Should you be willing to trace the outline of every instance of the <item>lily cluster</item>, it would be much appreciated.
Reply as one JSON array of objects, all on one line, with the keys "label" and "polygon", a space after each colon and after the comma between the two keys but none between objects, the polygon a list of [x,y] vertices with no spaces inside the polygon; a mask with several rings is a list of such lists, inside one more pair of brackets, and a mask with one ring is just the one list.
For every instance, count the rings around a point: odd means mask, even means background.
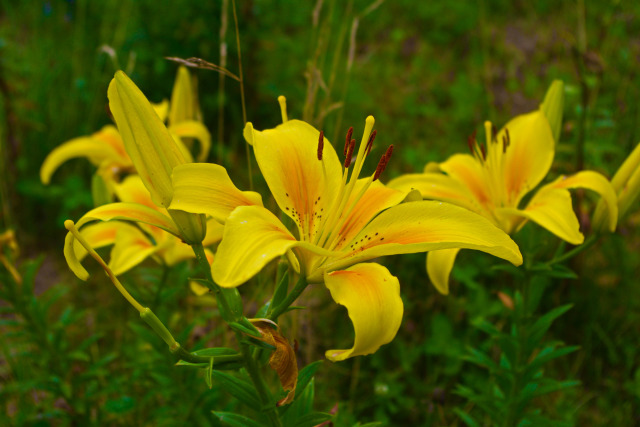
[{"label": "lily cluster", "polygon": [[[279,98],[283,124],[260,132],[247,122],[243,136],[251,146],[261,172],[280,211],[280,215],[264,207],[261,194],[237,189],[224,166],[192,162],[187,146],[193,136],[201,141],[200,161],[206,158],[209,136],[200,120],[187,71],[181,68],[172,98],[171,108],[153,106],[126,75],[118,71],[108,89],[109,103],[117,128],[107,127],[93,136],[68,142],[53,152],[42,167],[42,180],[47,183],[56,166],[72,156],[88,155],[119,201],[92,209],[76,223],[91,249],[115,243],[109,267],[118,275],[152,255],[168,265],[193,256],[190,246],[208,245],[211,276],[219,288],[235,288],[249,281],[275,259],[287,260],[298,280],[291,302],[310,284],[324,284],[335,302],[346,307],[355,332],[352,347],[326,350],[326,358],[335,361],[372,353],[394,338],[401,324],[403,308],[399,281],[386,267],[372,260],[388,255],[427,252],[427,271],[439,292],[448,293],[448,277],[459,249],[475,249],[520,265],[524,261],[517,245],[509,236],[530,220],[573,245],[584,241],[568,189],[587,188],[602,196],[601,220],[610,231],[615,229],[619,213],[616,191],[605,177],[594,171],[581,171],[571,176],[561,176],[534,192],[551,168],[562,121],[563,83],[554,81],[539,109],[511,120],[498,132],[486,121],[486,144],[469,137],[470,154],[455,154],[443,163],[426,165],[424,173],[400,176],[386,185],[379,181],[392,157],[394,145],[386,147],[374,171],[365,172],[365,160],[374,152],[378,139],[373,116],[367,116],[359,143],[350,127],[339,155],[322,131],[303,121],[288,119],[285,98]],[[83,280],[89,276],[80,262],[86,251],[71,231],[65,241],[65,255],[71,269]],[[270,306],[266,316],[275,321],[282,311]],[[635,182],[630,173],[623,172],[620,181]],[[134,173],[120,180],[123,169]]]}]

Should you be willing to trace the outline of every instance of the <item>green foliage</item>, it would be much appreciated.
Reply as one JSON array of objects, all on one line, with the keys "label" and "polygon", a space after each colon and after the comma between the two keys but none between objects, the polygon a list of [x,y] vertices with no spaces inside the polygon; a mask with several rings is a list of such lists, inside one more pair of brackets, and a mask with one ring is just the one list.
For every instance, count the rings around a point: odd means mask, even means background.
[{"label": "green foliage", "polygon": [[[248,425],[260,415],[234,401],[221,375],[247,382],[247,374],[226,374],[242,365],[178,361],[163,342],[120,301],[95,268],[89,283],[79,283],[68,275],[60,249],[64,238],[63,220],[78,217],[104,198],[104,187],[90,179],[95,169],[83,159],[64,164],[47,188],[39,182],[38,171],[46,154],[65,140],[96,131],[111,120],[105,110],[106,86],[116,68],[127,69],[154,102],[169,97],[176,68],[164,56],[197,57],[219,63],[221,2],[93,2],[80,0],[64,2],[2,2],[0,29],[0,195],[3,207],[0,226],[15,228],[24,254],[17,263],[25,281],[21,288],[0,265],[1,425]],[[640,9],[632,2],[582,2],[584,14],[576,10],[576,2],[440,2],[386,1],[369,14],[363,14],[373,1],[324,1],[316,24],[311,20],[316,2],[257,1],[237,2],[249,118],[261,129],[280,123],[275,97],[287,95],[291,118],[309,115],[335,143],[350,125],[361,126],[366,113],[376,115],[380,147],[393,142],[396,150],[383,179],[420,170],[426,164],[466,150],[465,139],[488,118],[500,125],[515,114],[534,108],[553,78],[565,80],[565,122],[560,134],[553,174],[570,173],[583,166],[611,175],[638,140],[640,84],[637,68]],[[545,425],[550,418],[581,425],[634,425],[640,415],[639,335],[640,299],[636,284],[640,254],[637,215],[621,226],[620,231],[565,264],[532,263],[529,269],[540,276],[532,286],[525,309],[546,315],[524,321],[528,339],[522,343],[522,330],[507,327],[512,319],[496,295],[521,283],[522,270],[464,250],[454,270],[451,296],[436,295],[424,274],[424,256],[406,256],[390,261],[403,286],[405,319],[397,338],[374,355],[338,364],[314,364],[326,350],[354,338],[345,310],[328,306],[328,293],[319,287],[306,291],[298,303],[309,308],[280,316],[288,338],[299,341],[300,372],[295,402],[277,409],[293,425],[302,418],[319,423],[328,409],[336,407],[335,425],[443,425],[486,425],[502,416],[512,388],[519,351],[527,366],[520,373],[521,388],[513,406],[532,403],[525,417],[532,425]],[[232,355],[236,340],[223,326],[216,303],[205,304],[188,293],[187,278],[197,274],[186,262],[168,269],[148,263],[122,277],[135,298],[145,302],[194,356]],[[199,92],[205,121],[217,141],[219,114],[225,127],[220,142],[221,159],[240,188],[247,189],[238,85],[228,79],[220,111],[217,74],[198,70]],[[529,224],[517,236],[523,252],[539,260],[558,244],[551,235]],[[271,278],[242,288],[246,315],[265,317],[272,288]],[[237,72],[231,17],[227,17],[228,69]],[[584,231],[589,229],[590,198],[579,197],[576,204]],[[355,17],[360,18],[349,72],[349,36]],[[276,307],[290,288],[283,278],[272,300]],[[313,103],[306,99],[311,80],[316,85]],[[583,387],[549,378],[576,378]],[[266,381],[273,391],[279,386],[272,374]],[[251,335],[251,327],[238,323],[240,333]],[[256,190],[267,188],[256,175]],[[107,44],[115,54],[104,53]]]},{"label": "green foliage", "polygon": [[[500,351],[496,360],[482,349],[470,347],[465,360],[487,370],[490,377],[484,387],[476,388],[458,385],[456,393],[475,405],[491,420],[490,425],[573,425],[569,423],[554,421],[542,415],[540,410],[531,408],[532,399],[579,385],[580,381],[561,381],[545,376],[544,365],[555,359],[577,351],[579,346],[566,346],[556,341],[541,345],[542,339],[554,321],[571,308],[571,304],[558,307],[537,318],[529,314],[520,292],[516,292],[513,310],[514,323],[509,332],[503,332],[485,320],[478,320],[474,326],[488,334],[491,342],[495,344]],[[470,414],[456,408],[456,413],[467,426],[479,426],[479,421]]]}]

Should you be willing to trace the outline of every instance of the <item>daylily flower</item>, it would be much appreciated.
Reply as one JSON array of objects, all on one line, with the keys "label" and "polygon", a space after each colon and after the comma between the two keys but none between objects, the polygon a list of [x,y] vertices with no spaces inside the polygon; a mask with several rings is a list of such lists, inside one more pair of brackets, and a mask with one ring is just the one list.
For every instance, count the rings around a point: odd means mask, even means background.
[{"label": "daylily flower", "polygon": [[[385,255],[419,252],[444,248],[461,247],[481,250],[518,264],[522,262],[519,250],[510,238],[484,218],[458,207],[444,203],[424,201],[402,203],[408,192],[386,188],[378,179],[392,154],[391,146],[384,154],[375,172],[366,178],[358,179],[375,137],[373,116],[367,118],[363,136],[357,152],[351,128],[347,134],[344,152],[345,159],[341,163],[333,147],[321,132],[304,122],[296,120],[287,121],[283,107],[283,123],[274,129],[257,132],[249,122],[245,129],[245,137],[252,146],[260,169],[279,207],[296,225],[296,236],[270,211],[261,206],[242,206],[235,208],[226,221],[223,236],[212,265],[213,278],[220,287],[232,288],[239,286],[255,275],[270,261],[286,253],[295,254],[294,264],[309,283],[324,283],[337,303],[346,306],[355,329],[355,342],[352,348],[326,351],[326,356],[335,362],[353,356],[370,354],[393,339],[401,323],[403,309],[398,280],[381,264],[364,262]],[[211,214],[206,196],[217,184],[208,176],[207,165],[182,165],[174,172],[174,198],[171,207],[191,212]]]},{"label": "daylily flower", "polygon": [[[559,135],[562,118],[563,92],[563,82],[555,81],[550,88],[543,103],[538,110],[514,118],[495,134],[491,122],[485,122],[486,145],[479,144],[473,136],[468,139],[472,155],[457,153],[441,164],[428,164],[423,173],[405,175],[388,182],[390,187],[403,190],[417,189],[427,199],[446,201],[478,213],[509,234],[521,228],[527,221],[531,220],[571,244],[581,244],[584,239],[578,220],[573,210],[571,196],[568,189],[585,188],[596,192],[604,199],[610,212],[615,213],[608,225],[611,229],[615,229],[617,215],[616,196],[608,180],[598,172],[582,171],[570,176],[561,176],[552,182],[540,188],[523,207],[523,198],[543,180],[549,171],[554,158],[555,142]],[[430,252],[427,258],[427,271],[436,288],[443,294],[448,294],[448,278],[459,249],[452,249]]]},{"label": "daylily flower", "polygon": [[[185,157],[149,102],[131,80],[123,72],[117,72],[109,87],[110,107],[128,152],[148,193],[133,192],[129,195],[120,194],[122,202],[104,205],[94,209],[83,216],[75,225],[80,229],[89,222],[97,220],[106,221],[116,220],[136,222],[158,228],[188,243],[199,244],[206,238],[204,216],[169,208],[173,195],[171,175],[175,166],[186,163]],[[219,191],[227,198],[233,198],[239,204],[248,199],[246,195],[235,187],[222,167],[215,165],[219,173],[217,183]],[[79,278],[86,280],[88,274],[79,261],[74,247],[75,236],[70,231],[65,242],[65,256],[70,268]],[[212,217],[222,223],[236,205],[219,205]],[[251,203],[261,203],[260,197],[251,192]],[[132,232],[126,232],[131,240],[142,241]],[[158,235],[154,235],[155,241],[162,240]],[[149,252],[155,253],[155,249],[148,248]]]},{"label": "daylily flower", "polygon": [[[78,137],[64,143],[52,151],[43,162],[40,173],[41,180],[44,184],[48,185],[54,172],[66,161],[78,157],[86,157],[94,165],[98,167],[97,173],[107,185],[109,190],[113,190],[113,184],[118,183],[122,174],[137,173],[125,147],[123,140],[115,126],[107,125],[97,132],[89,136]],[[168,130],[174,138],[187,162],[193,160],[187,148],[183,145],[183,141],[190,142],[195,137],[200,143],[200,150],[197,157],[197,161],[205,161],[210,149],[211,142],[210,134],[201,121],[201,115],[192,81],[188,71],[185,67],[180,67],[177,75],[172,94],[171,103],[166,100],[158,104],[151,104],[155,112],[163,122],[168,119]]]},{"label": "daylily flower", "polygon": [[[640,143],[632,152],[622,164],[612,179],[611,183],[617,195],[618,207],[618,223],[624,220],[635,203],[640,197]],[[604,203],[601,200],[598,204],[594,218],[594,229],[599,230],[604,230],[609,220],[609,214]]]},{"label": "daylily flower", "polygon": [[115,126],[107,125],[97,132],[89,136],[78,137],[64,143],[52,151],[46,158],[40,170],[40,177],[43,184],[48,185],[54,172],[58,169],[61,164],[72,158],[79,157],[87,157],[92,164],[98,167],[97,174],[101,176],[105,183],[111,184],[118,181],[121,173],[134,173],[135,169],[131,160],[126,152],[122,139]]},{"label": "daylily flower", "polygon": [[[150,257],[167,266],[172,266],[181,261],[195,257],[191,247],[175,236],[157,227],[142,223],[137,227],[126,222],[118,221],[112,221],[87,225],[79,232],[93,249],[113,245],[108,265],[115,275],[120,275],[139,264],[146,259]],[[119,200],[124,203],[133,203],[148,207],[162,213],[167,211],[153,204],[149,193],[138,175],[131,175],[121,183],[116,185],[115,191]],[[202,243],[206,248],[220,241],[222,237],[223,225],[210,218],[207,222],[207,233]],[[80,261],[87,255],[85,248],[76,240],[74,244],[76,258]]]}]

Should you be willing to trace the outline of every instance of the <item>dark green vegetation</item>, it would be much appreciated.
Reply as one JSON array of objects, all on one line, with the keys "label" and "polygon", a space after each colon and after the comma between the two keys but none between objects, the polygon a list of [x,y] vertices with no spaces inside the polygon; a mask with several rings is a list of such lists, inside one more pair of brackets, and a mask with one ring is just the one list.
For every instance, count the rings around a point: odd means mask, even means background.
[{"label": "dark green vegetation", "polygon": [[[155,1],[90,1],[3,2],[0,15],[0,120],[2,213],[0,230],[14,229],[22,251],[17,261],[25,283],[18,288],[0,266],[1,353],[0,424],[77,425],[205,425],[217,422],[210,411],[242,411],[215,383],[210,391],[201,375],[174,365],[168,350],[115,291],[95,265],[87,262],[92,277],[83,284],[68,271],[62,255],[63,219],[76,219],[93,206],[89,183],[93,168],[85,159],[65,163],[47,188],[39,182],[38,171],[45,156],[64,140],[92,133],[108,122],[106,88],[116,68],[125,69],[153,102],[169,97],[177,66],[163,57],[199,57],[219,64],[221,2]],[[466,150],[466,138],[488,118],[500,125],[515,115],[535,108],[552,79],[562,79],[566,86],[564,125],[550,179],[588,167],[610,176],[640,139],[639,116],[640,7],[632,2],[592,2],[518,1],[438,2],[388,1],[368,13],[369,3],[325,0],[314,25],[314,2],[262,1],[238,1],[248,119],[262,130],[280,122],[277,95],[287,95],[290,116],[307,119],[337,141],[351,124],[360,130],[367,114],[374,114],[378,133],[375,159],[389,143],[395,144],[394,156],[382,179],[421,169],[427,163]],[[328,412],[337,404],[336,426],[379,421],[389,425],[464,425],[458,413],[471,413],[482,422],[484,413],[455,392],[458,384],[481,390],[489,385],[487,371],[465,360],[470,345],[498,359],[497,341],[481,327],[486,321],[506,330],[510,313],[498,297],[498,291],[513,295],[515,286],[490,257],[463,250],[454,269],[451,296],[439,296],[426,279],[424,255],[394,257],[386,262],[401,282],[406,316],[396,339],[373,356],[320,365],[315,380],[315,409]],[[553,324],[545,342],[560,341],[580,349],[546,365],[545,376],[582,384],[532,400],[548,417],[578,425],[636,425],[640,420],[640,297],[637,291],[640,236],[636,213],[612,236],[572,260],[569,266],[578,275],[537,282],[540,314],[571,303],[573,307]],[[176,338],[191,349],[232,344],[232,334],[221,329],[216,308],[200,304],[186,284],[194,269],[186,262],[168,272],[151,262],[123,276],[123,282],[171,328]],[[219,111],[219,74],[198,70],[200,103],[215,145],[209,161],[220,160],[240,188],[248,189],[239,85],[227,78],[223,110]],[[315,286],[306,292],[301,303],[310,308],[282,317],[287,336],[299,342],[300,366],[322,359],[324,350],[350,341],[353,333],[345,311],[331,303],[327,291]],[[554,251],[557,240],[530,224],[515,239],[529,242],[523,253]],[[261,289],[259,278],[240,288],[249,314],[270,296],[272,289]],[[228,69],[237,72],[232,13],[227,21]],[[593,204],[590,195],[578,195],[576,204],[586,229]],[[349,54],[351,25],[357,15],[360,22]],[[103,44],[117,53],[117,61],[104,52]],[[255,187],[266,188],[256,173]]]}]

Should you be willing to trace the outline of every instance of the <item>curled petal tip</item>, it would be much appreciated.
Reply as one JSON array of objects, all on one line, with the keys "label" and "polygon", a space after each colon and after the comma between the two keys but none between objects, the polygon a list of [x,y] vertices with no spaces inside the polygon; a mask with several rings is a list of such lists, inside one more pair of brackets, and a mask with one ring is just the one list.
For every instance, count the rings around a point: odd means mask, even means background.
[{"label": "curled petal tip", "polygon": [[245,139],[248,144],[253,145],[253,139],[254,141],[253,134],[254,130],[253,126],[251,122],[247,122],[243,131],[243,135]]}]

